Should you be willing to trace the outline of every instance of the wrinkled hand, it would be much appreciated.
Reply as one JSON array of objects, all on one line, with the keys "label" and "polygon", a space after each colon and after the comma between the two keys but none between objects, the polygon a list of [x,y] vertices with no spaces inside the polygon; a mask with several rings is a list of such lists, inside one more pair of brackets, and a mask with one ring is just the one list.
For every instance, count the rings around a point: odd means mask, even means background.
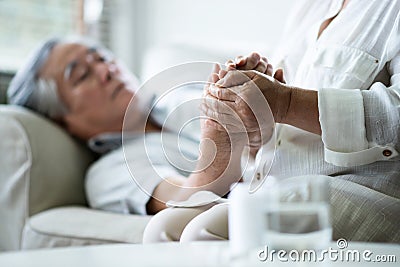
[{"label": "wrinkled hand", "polygon": [[[230,102],[238,102],[242,99],[246,100],[251,105],[253,112],[257,111],[256,115],[269,107],[271,111],[267,117],[267,121],[273,119],[277,122],[284,122],[287,110],[289,106],[290,99],[292,88],[271,77],[256,71],[231,71],[226,74],[226,76],[218,81],[214,87],[210,87],[209,93],[221,101]],[[257,98],[261,96],[267,101],[268,105],[262,106],[256,103],[261,103],[260,99]]]},{"label": "wrinkled hand", "polygon": [[[204,88],[201,109],[202,114],[201,123],[201,136],[200,151],[201,157],[199,160],[199,164],[198,169],[204,169],[208,166],[212,166],[213,169],[221,171],[226,167],[230,159],[232,151],[238,149],[236,144],[245,143],[242,139],[246,139],[246,131],[244,127],[236,126],[237,119],[233,128],[227,125],[226,120],[221,121],[215,116],[210,116],[209,110],[205,107],[212,106],[214,110],[220,111],[226,107],[225,101],[220,101],[209,93],[210,91],[210,87],[214,85],[219,79],[218,74],[220,70],[220,65],[215,65],[207,83]],[[227,114],[231,115],[235,112],[233,110]],[[224,116],[221,111],[218,115]]]},{"label": "wrinkled hand", "polygon": [[269,109],[268,103],[261,90],[259,89],[258,79],[252,80],[253,77],[246,75],[247,72],[261,75],[273,80],[274,79],[255,71],[229,71],[224,78],[217,81],[216,85],[208,87],[208,93],[203,104],[203,111],[205,115],[220,123],[219,125],[215,125],[215,129],[222,130],[222,125],[231,133],[235,133],[246,132],[248,137],[248,143],[251,148],[257,149],[269,140],[273,132],[274,124],[274,119],[272,113]]},{"label": "wrinkled hand", "polygon": [[214,192],[220,192],[217,194],[226,194],[229,190],[231,184],[238,181],[241,177],[241,166],[240,164],[242,151],[246,143],[246,131],[244,127],[240,130],[233,131],[230,127],[224,127],[219,120],[207,115],[203,107],[211,103],[215,109],[220,110],[225,103],[217,99],[209,94],[209,89],[211,84],[215,84],[219,79],[218,75],[220,67],[216,65],[210,77],[208,82],[204,88],[203,101],[201,109],[202,110],[201,127],[200,156],[197,162],[196,172],[192,174],[185,185],[189,187],[210,186]]},{"label": "wrinkled hand", "polygon": [[215,65],[203,92],[203,99],[201,109],[202,113],[207,119],[202,119],[201,121],[202,139],[208,138],[212,140],[219,141],[225,140],[236,137],[235,134],[247,132],[244,126],[238,113],[226,101],[221,101],[210,93],[210,88],[214,87],[216,82],[220,81],[219,74],[221,69],[219,65]]},{"label": "wrinkled hand", "polygon": [[227,66],[227,70],[221,70],[219,73],[219,78],[221,79],[225,76],[228,71],[233,70],[254,70],[260,72],[269,76],[273,76],[274,78],[282,83],[286,83],[283,76],[283,70],[278,68],[274,74],[273,71],[273,66],[268,62],[267,58],[262,56],[255,52],[254,52],[245,57],[243,56],[238,56],[233,60],[229,60],[224,64]]},{"label": "wrinkled hand", "polygon": [[[257,53],[252,53],[246,57],[240,56],[226,62],[227,69],[223,70],[219,69],[212,74],[212,82],[216,83],[220,87],[232,88],[235,96],[230,95],[229,99],[224,98],[224,95],[229,93],[213,86],[208,87],[208,100],[203,107],[204,113],[218,121],[229,130],[237,132],[245,127],[248,137],[248,144],[252,150],[257,151],[264,143],[268,141],[272,133],[274,125],[273,120],[269,111],[268,104],[256,83],[248,83],[252,79],[244,74],[240,75],[237,71],[234,76],[231,71],[238,70],[252,70],[264,74],[268,76],[272,76],[281,83],[285,83],[283,76],[283,70],[279,69],[273,74],[273,68],[266,58],[261,56]],[[225,105],[219,103],[215,103],[215,99],[221,100]],[[221,125],[215,125],[216,128],[222,130]],[[235,87],[246,83],[246,87]]]}]

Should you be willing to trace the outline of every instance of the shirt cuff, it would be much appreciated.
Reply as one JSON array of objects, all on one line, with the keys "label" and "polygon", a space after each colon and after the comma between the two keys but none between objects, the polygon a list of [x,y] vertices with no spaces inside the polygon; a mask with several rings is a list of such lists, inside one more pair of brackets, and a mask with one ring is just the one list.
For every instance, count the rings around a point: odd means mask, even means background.
[{"label": "shirt cuff", "polygon": [[323,88],[318,91],[318,97],[319,117],[322,133],[322,138],[325,148],[325,161],[338,166],[349,166],[360,165],[370,163],[366,156],[364,161],[363,156],[354,158],[349,155],[355,152],[359,152],[368,149],[368,142],[366,136],[366,132],[364,118],[364,113],[363,98],[360,90]]}]

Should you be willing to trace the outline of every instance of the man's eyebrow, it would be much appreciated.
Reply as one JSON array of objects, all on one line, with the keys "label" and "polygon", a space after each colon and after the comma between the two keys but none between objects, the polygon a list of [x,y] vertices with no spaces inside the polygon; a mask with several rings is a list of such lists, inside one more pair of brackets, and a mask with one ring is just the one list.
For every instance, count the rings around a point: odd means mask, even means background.
[{"label": "man's eyebrow", "polygon": [[[67,65],[64,72],[64,80],[69,80],[72,72],[77,65],[78,64],[78,60],[74,60],[67,64]],[[98,49],[95,47],[90,47],[86,50],[86,54],[89,54],[97,52]]]}]

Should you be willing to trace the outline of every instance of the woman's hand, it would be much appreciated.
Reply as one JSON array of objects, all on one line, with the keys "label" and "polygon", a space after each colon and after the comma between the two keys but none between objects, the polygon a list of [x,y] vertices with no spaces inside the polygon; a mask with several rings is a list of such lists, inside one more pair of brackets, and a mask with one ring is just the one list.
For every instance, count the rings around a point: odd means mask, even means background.
[{"label": "woman's hand", "polygon": [[273,76],[274,78],[282,83],[286,83],[284,79],[283,69],[277,69],[273,74],[273,66],[268,62],[267,58],[262,56],[255,51],[247,56],[239,56],[234,59],[236,60],[229,60],[224,64],[227,66],[227,70],[221,70],[219,73],[219,78],[221,79],[225,76],[228,71],[233,70],[254,70],[265,74],[269,76]]},{"label": "woman's hand", "polygon": [[[206,101],[203,105],[203,111],[205,115],[222,124],[215,126],[219,129],[222,128],[222,125],[230,131],[237,133],[245,131],[248,137],[246,141],[248,142],[251,149],[257,150],[260,146],[268,141],[272,135],[274,127],[274,123],[273,110],[270,112],[268,101],[264,95],[262,90],[260,90],[260,86],[266,86],[263,80],[267,76],[267,82],[274,79],[268,76],[255,71],[229,71],[224,77],[218,81],[215,86],[210,86],[208,92],[208,98],[211,101]],[[282,85],[277,80],[277,86]],[[282,88],[276,88],[278,91]],[[271,86],[269,83],[267,86]]]},{"label": "woman's hand", "polygon": [[[243,120],[247,122],[254,127],[258,127],[254,122],[254,116],[250,116],[250,109],[246,114],[243,111],[241,103],[245,102],[249,103],[249,106],[253,112],[261,113],[263,109],[268,109],[268,104],[276,122],[284,122],[289,105],[292,88],[269,76],[256,71],[229,71],[225,76],[216,83],[216,86],[210,87],[209,93],[216,98],[227,103],[236,103],[232,107],[236,106],[235,110],[243,115]],[[267,102],[263,102],[259,99],[262,95]],[[249,131],[254,131],[255,128],[248,127]]]},{"label": "woman's hand", "polygon": [[[321,135],[321,127],[319,122],[318,99],[318,94],[316,90],[305,89],[289,86],[271,77],[256,71],[229,71],[224,78],[217,82],[215,87],[210,87],[210,94],[222,101],[229,102],[238,101],[238,98],[253,99],[256,91],[260,91],[268,103],[274,118],[275,122],[280,123],[288,124],[312,133]],[[255,110],[261,109],[261,105],[255,105]]]},{"label": "woman's hand", "polygon": [[[278,69],[273,75],[273,67],[268,61],[266,57],[263,57],[259,54],[254,52],[245,57],[239,56],[232,60],[226,61],[227,70],[220,70],[218,74],[218,80],[224,78],[229,71],[236,70],[254,70],[272,77],[284,84],[285,82],[283,75],[283,69]],[[269,123],[257,123],[254,113],[248,105],[243,105],[243,103],[247,101],[241,101],[242,103],[238,108],[238,113],[241,114],[241,120],[246,126],[248,135],[250,151],[254,155],[263,144],[268,141],[273,129],[273,124]],[[270,117],[268,113],[265,118]],[[265,110],[268,110],[267,106]],[[240,83],[234,84],[239,85]]]}]

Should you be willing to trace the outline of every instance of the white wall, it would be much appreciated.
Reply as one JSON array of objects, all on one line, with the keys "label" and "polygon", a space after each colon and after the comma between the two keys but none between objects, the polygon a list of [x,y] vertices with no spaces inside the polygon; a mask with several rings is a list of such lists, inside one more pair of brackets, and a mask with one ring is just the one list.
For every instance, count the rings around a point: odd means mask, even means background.
[{"label": "white wall", "polygon": [[[204,47],[213,49],[216,53],[205,56],[204,61],[220,52],[220,55],[235,56],[237,52],[242,54],[254,51],[259,51],[267,55],[271,54],[280,38],[287,14],[295,0],[174,0],[173,0],[116,0],[118,4],[115,8],[114,13],[112,48],[118,56],[122,57],[137,75],[143,72],[143,58],[148,57],[149,52],[172,43],[177,43],[181,44],[183,55],[185,46]],[[181,57],[185,60],[193,59]],[[221,57],[214,60],[222,60]],[[192,58],[198,60],[203,58]]]}]

